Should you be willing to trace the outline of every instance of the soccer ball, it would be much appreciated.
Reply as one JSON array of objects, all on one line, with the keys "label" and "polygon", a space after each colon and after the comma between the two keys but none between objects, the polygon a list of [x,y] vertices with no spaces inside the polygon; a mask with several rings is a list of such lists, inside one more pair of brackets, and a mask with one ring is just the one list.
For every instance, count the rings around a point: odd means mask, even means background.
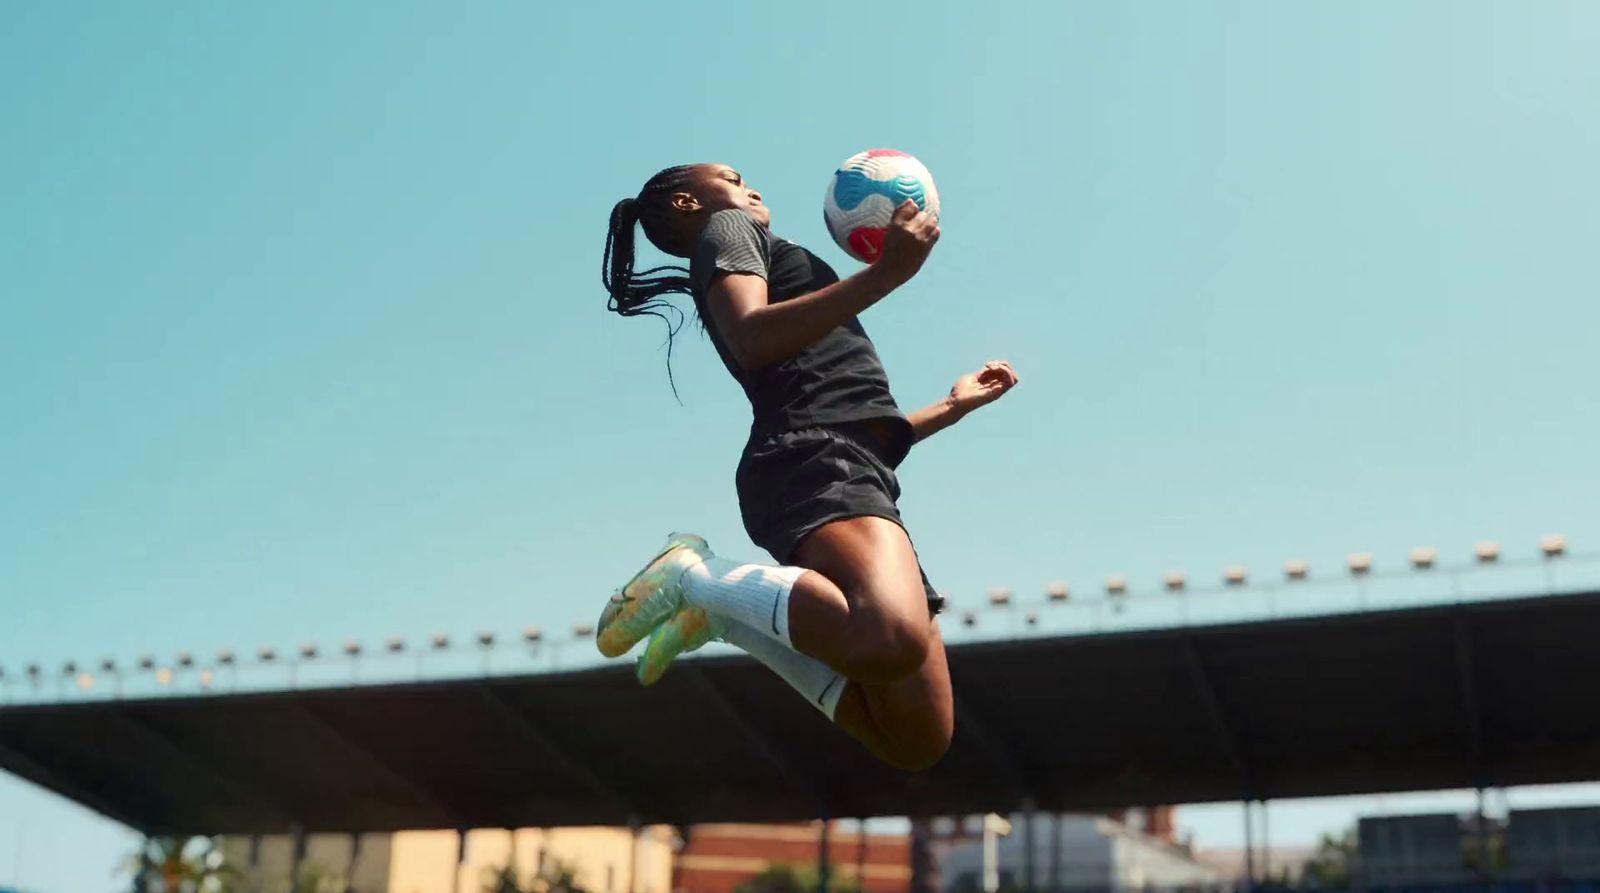
[{"label": "soccer ball", "polygon": [[824,220],[830,234],[841,249],[858,260],[872,264],[881,254],[885,234],[896,208],[907,199],[915,201],[920,208],[937,215],[939,211],[939,196],[930,172],[919,160],[899,150],[879,148],[858,153],[842,163],[831,179],[824,201]]}]

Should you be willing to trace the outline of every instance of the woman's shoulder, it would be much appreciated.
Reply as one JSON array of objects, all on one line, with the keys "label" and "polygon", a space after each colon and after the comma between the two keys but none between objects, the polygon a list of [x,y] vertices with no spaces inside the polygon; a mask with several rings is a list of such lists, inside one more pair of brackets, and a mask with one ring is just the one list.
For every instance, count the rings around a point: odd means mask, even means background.
[{"label": "woman's shoulder", "polygon": [[690,257],[689,269],[692,293],[698,297],[708,289],[718,272],[754,273],[766,278],[770,274],[772,243],[770,235],[747,214],[737,209],[728,209],[713,213],[702,228]]},{"label": "woman's shoulder", "polygon": [[698,238],[700,244],[711,243],[720,245],[731,242],[750,241],[771,241],[771,235],[747,213],[738,209],[725,209],[713,213],[708,219]]}]

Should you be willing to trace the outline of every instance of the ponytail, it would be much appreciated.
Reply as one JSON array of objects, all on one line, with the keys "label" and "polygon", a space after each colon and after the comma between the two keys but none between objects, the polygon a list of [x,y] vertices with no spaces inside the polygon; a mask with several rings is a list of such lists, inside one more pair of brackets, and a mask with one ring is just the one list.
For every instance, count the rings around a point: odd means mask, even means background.
[{"label": "ponytail", "polygon": [[631,198],[618,201],[611,213],[602,267],[602,281],[609,295],[608,309],[624,316],[651,315],[661,316],[661,308],[672,306],[668,301],[660,300],[661,296],[674,293],[689,294],[691,290],[688,270],[680,266],[666,265],[635,272],[635,226],[640,220],[640,199]]},{"label": "ponytail", "polygon": [[668,225],[671,195],[687,182],[691,166],[677,166],[660,171],[648,181],[637,197],[620,200],[611,211],[602,263],[602,282],[608,293],[608,309],[623,316],[655,316],[667,325],[667,369],[673,393],[677,396],[670,363],[673,339],[684,322],[683,312],[663,297],[672,294],[692,294],[688,268],[668,264],[635,272],[635,224],[641,224],[652,244],[672,254]]}]

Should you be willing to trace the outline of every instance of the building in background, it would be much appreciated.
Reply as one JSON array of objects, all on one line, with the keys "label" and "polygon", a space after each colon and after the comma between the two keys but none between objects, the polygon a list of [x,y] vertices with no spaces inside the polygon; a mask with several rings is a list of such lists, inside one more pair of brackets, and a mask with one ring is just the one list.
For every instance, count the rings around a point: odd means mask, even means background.
[{"label": "building in background", "polygon": [[1508,880],[1539,882],[1558,880],[1600,881],[1600,806],[1534,810],[1512,810],[1509,814],[1505,831],[1505,864],[1501,876]]},{"label": "building in background", "polygon": [[1467,865],[1465,854],[1466,840],[1462,818],[1455,814],[1365,817],[1360,819],[1357,826],[1359,857],[1354,879],[1359,886],[1368,889],[1467,884],[1473,882],[1477,876]]},{"label": "building in background", "polygon": [[[461,837],[451,830],[359,835],[310,835],[299,860],[303,878],[327,878],[357,893],[479,893],[507,865],[525,886],[543,871],[561,864],[575,870],[578,885],[593,893],[728,893],[771,868],[787,865],[814,879],[822,845],[823,822],[770,825],[707,824],[678,829],[657,825],[635,833],[617,828],[474,830]],[[1186,890],[1217,887],[1218,873],[1173,838],[1170,808],[1140,814],[1141,823],[1128,824],[1111,817],[1043,814],[1014,816],[1012,833],[998,842],[997,863],[1003,884],[1019,888],[1028,876],[1030,834],[1036,888],[1045,890],[1053,877],[1065,891]],[[908,832],[866,833],[859,822],[835,821],[827,824],[829,873],[840,887],[858,887],[867,893],[903,893],[911,884],[911,843]],[[296,861],[293,839],[286,836],[229,839],[223,844],[229,861],[244,868],[247,890],[284,890]],[[976,890],[981,887],[982,843],[969,829],[981,827],[982,819],[940,821],[936,849],[945,891]]]},{"label": "building in background", "polygon": [[[1034,889],[1112,893],[1120,891],[1172,891],[1216,888],[1220,882],[1218,870],[1197,858],[1189,846],[1174,839],[1172,807],[1159,807],[1128,815],[1129,822],[1114,816],[1039,813],[1010,815],[1011,833],[997,840],[996,858],[1001,888],[1026,889],[1031,874]],[[941,846],[941,874],[945,893],[969,893],[983,889],[983,843],[973,828],[964,827]]]},{"label": "building in background", "polygon": [[[308,835],[299,861],[303,875],[339,879],[354,893],[479,893],[497,872],[510,865],[525,886],[542,872],[561,866],[573,868],[578,884],[593,893],[670,893],[673,857],[678,835],[668,826],[650,826],[635,833],[627,828],[480,829],[461,835],[454,831],[423,831],[358,835]],[[282,889],[297,863],[293,839],[287,835],[256,838],[228,838],[224,844],[227,859],[243,870],[246,890]]]},{"label": "building in background", "polygon": [[[728,893],[774,866],[792,866],[813,879],[821,850],[822,822],[775,825],[709,824],[687,827],[522,829],[518,830],[430,831],[359,835],[311,835],[299,860],[313,874],[345,884],[355,893],[479,893],[498,870],[510,865],[523,885],[557,865],[573,869],[578,885],[592,893]],[[1359,820],[1351,886],[1354,890],[1460,890],[1492,879],[1506,890],[1536,893],[1575,883],[1600,890],[1600,807],[1511,811],[1504,822],[1454,814],[1368,817]],[[1170,806],[1108,816],[1018,813],[1009,817],[1010,833],[995,840],[995,863],[1001,888],[1025,889],[1031,875],[1034,889],[1079,893],[1236,890],[1242,883],[1244,852],[1238,849],[1197,850],[1176,838]],[[911,842],[906,832],[866,834],[859,822],[837,821],[827,824],[830,874],[840,886],[859,887],[867,893],[902,893],[911,883]],[[983,816],[933,822],[940,891],[970,893],[983,889]],[[297,857],[291,837],[229,838],[223,845],[230,862],[245,869],[246,891],[283,891]],[[1297,883],[1311,848],[1279,847],[1254,851],[1258,881]]]},{"label": "building in background", "polygon": [[1512,810],[1504,821],[1452,814],[1362,818],[1358,824],[1359,854],[1355,877],[1358,886],[1371,891],[1397,888],[1434,889],[1493,880],[1538,889],[1557,882],[1600,883],[1600,807],[1580,807],[1531,810]]},{"label": "building in background", "polygon": [[1304,875],[1306,863],[1316,853],[1316,848],[1308,846],[1272,846],[1256,848],[1249,852],[1241,847],[1208,847],[1195,849],[1196,858],[1216,871],[1219,883],[1225,888],[1240,888],[1245,877],[1245,861],[1248,856],[1254,863],[1254,873],[1257,883],[1294,886],[1300,883]]},{"label": "building in background", "polygon": [[[821,846],[822,822],[774,825],[709,824],[677,829],[667,826],[646,827],[636,835],[624,828],[482,829],[461,836],[453,831],[422,831],[358,835],[308,835],[299,862],[304,883],[317,878],[331,879],[357,893],[478,893],[507,865],[525,887],[541,874],[562,867],[573,869],[578,886],[592,893],[727,893],[774,866],[792,866],[814,877]],[[829,823],[829,860],[836,880],[871,893],[903,893],[910,880],[910,845],[906,834],[864,834],[854,822]],[[228,838],[223,845],[228,861],[244,869],[245,890],[284,890],[296,864],[293,838],[285,835],[257,838]]]},{"label": "building in background", "polygon": [[[681,830],[686,839],[673,868],[672,890],[690,893],[731,893],[736,887],[774,866],[792,866],[813,874],[819,862],[822,822],[791,824],[704,824]],[[864,833],[860,823],[835,821],[828,825],[828,848],[831,876],[843,885],[858,886],[866,893],[905,893],[911,877],[909,835]]]}]

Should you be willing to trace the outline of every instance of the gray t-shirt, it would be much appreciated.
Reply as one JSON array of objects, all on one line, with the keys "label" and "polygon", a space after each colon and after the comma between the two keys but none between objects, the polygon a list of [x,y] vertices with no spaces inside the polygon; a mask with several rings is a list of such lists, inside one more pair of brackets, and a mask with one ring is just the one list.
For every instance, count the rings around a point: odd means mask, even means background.
[{"label": "gray t-shirt", "polygon": [[691,255],[690,276],[696,308],[722,361],[744,390],[753,408],[752,442],[777,433],[813,427],[843,426],[874,419],[887,420],[889,464],[896,465],[910,448],[913,430],[890,394],[888,379],[876,350],[857,318],[836,328],[789,359],[757,370],[743,370],[734,359],[704,303],[711,286],[720,276],[732,273],[751,273],[767,280],[769,303],[775,304],[819,290],[840,280],[827,263],[801,246],[776,237],[742,210],[728,209],[711,215]]}]

